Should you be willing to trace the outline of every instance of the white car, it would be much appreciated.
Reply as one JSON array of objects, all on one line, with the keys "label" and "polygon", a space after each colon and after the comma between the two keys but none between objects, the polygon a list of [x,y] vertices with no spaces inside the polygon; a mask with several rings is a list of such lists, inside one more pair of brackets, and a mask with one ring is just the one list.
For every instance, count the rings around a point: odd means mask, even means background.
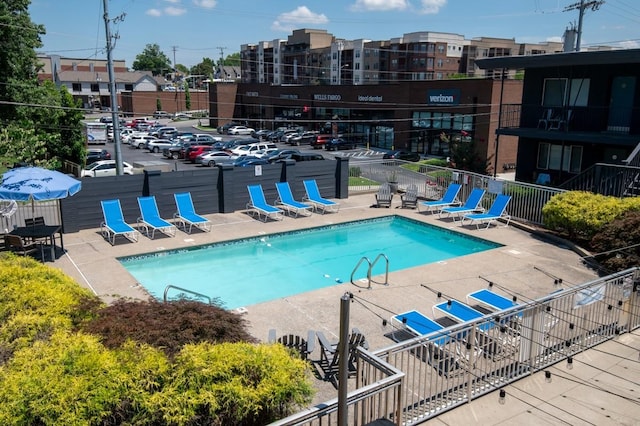
[{"label": "white car", "polygon": [[251,128],[244,126],[233,126],[228,129],[228,134],[231,135],[251,135],[255,130]]},{"label": "white car", "polygon": [[241,145],[231,149],[231,154],[234,156],[241,156],[250,155],[254,156],[256,152],[271,149],[277,149],[276,145],[272,143],[254,143],[256,144]]},{"label": "white car", "polygon": [[252,154],[253,155],[258,158],[267,158],[279,150],[278,148],[269,148],[267,149],[263,149],[259,150]]},{"label": "white car", "polygon": [[157,153],[161,153],[164,148],[168,148],[174,143],[170,140],[166,139],[157,139],[153,140],[149,140],[146,145],[145,148],[150,152]]},{"label": "white car", "polygon": [[140,135],[132,136],[129,140],[130,149],[131,148],[142,149],[146,147],[147,143],[153,140],[157,140],[157,138],[153,136],[147,135],[149,134],[143,134],[145,135]]},{"label": "white car", "polygon": [[230,154],[224,151],[210,151],[205,153],[198,156],[196,162],[202,165],[202,166],[213,167],[219,164],[230,163],[232,160]]},{"label": "white car", "polygon": [[[112,176],[116,176],[116,160],[101,160],[103,161],[98,161],[87,166],[85,169],[81,170],[81,177],[95,177]],[[129,163],[124,162],[122,163],[123,169],[123,174],[134,175],[133,168]]]}]

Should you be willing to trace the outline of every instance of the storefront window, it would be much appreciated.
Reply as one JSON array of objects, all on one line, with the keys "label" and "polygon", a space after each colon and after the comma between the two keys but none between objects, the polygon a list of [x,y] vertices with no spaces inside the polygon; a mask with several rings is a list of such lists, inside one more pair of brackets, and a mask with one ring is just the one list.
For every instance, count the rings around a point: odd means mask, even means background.
[{"label": "storefront window", "polygon": [[581,170],[581,162],[583,149],[582,146],[565,146],[547,143],[540,143],[539,146],[537,164],[537,168],[543,170],[560,170],[572,173],[579,173]]}]

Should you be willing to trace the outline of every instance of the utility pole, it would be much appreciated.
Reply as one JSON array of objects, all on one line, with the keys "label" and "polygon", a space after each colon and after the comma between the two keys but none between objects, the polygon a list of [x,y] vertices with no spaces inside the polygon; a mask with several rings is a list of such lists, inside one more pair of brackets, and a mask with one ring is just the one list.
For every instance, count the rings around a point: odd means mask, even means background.
[{"label": "utility pole", "polygon": [[[106,39],[107,62],[109,81],[109,87],[111,103],[112,116],[113,136],[115,153],[116,169],[116,175],[123,175],[123,163],[120,142],[120,131],[119,112],[113,63],[112,56],[112,51],[113,47],[112,42],[112,37],[110,29],[110,21],[108,11],[108,0],[103,0],[104,19],[105,23]],[[124,14],[114,19],[115,22],[124,19]]]},{"label": "utility pole", "polygon": [[218,46],[217,49],[219,49],[220,53],[220,58],[218,66],[219,76],[220,77],[222,78],[223,67],[224,55],[224,50],[227,48],[225,47]]},{"label": "utility pole", "polygon": [[179,46],[172,46],[173,56],[173,78],[174,84],[176,81],[177,72],[176,63],[176,51],[178,47]]},{"label": "utility pole", "polygon": [[590,1],[580,0],[580,2],[575,3],[565,7],[564,12],[569,11],[575,10],[579,10],[579,16],[576,42],[575,51],[580,51],[581,39],[583,23],[583,19],[585,10],[590,8],[593,11],[597,11],[601,5],[605,3],[605,0],[592,0]]}]

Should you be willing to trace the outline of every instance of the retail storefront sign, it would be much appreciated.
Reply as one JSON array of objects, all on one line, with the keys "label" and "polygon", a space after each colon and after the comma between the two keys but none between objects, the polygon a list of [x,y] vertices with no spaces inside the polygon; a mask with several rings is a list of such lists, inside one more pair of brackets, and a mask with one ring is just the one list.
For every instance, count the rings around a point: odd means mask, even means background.
[{"label": "retail storefront sign", "polygon": [[458,105],[460,101],[460,89],[432,89],[427,91],[427,104],[432,105]]}]

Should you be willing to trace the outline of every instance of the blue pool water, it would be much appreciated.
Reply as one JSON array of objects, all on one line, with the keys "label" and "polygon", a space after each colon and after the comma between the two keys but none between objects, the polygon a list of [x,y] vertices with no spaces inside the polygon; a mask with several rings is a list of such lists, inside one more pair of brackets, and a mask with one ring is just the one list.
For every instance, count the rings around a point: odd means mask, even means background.
[{"label": "blue pool water", "polygon": [[[170,284],[215,298],[228,310],[305,292],[350,281],[351,273],[361,258],[366,257],[372,262],[381,252],[387,256],[391,272],[496,248],[498,244],[398,216],[373,219],[211,244],[179,250],[158,252],[118,259],[122,264],[150,294],[159,299],[163,298],[165,288]],[[385,262],[382,258],[373,269],[372,275],[385,274]],[[354,280],[366,278],[367,264],[365,261],[354,276]],[[169,296],[175,296],[178,292],[172,291]]]}]

